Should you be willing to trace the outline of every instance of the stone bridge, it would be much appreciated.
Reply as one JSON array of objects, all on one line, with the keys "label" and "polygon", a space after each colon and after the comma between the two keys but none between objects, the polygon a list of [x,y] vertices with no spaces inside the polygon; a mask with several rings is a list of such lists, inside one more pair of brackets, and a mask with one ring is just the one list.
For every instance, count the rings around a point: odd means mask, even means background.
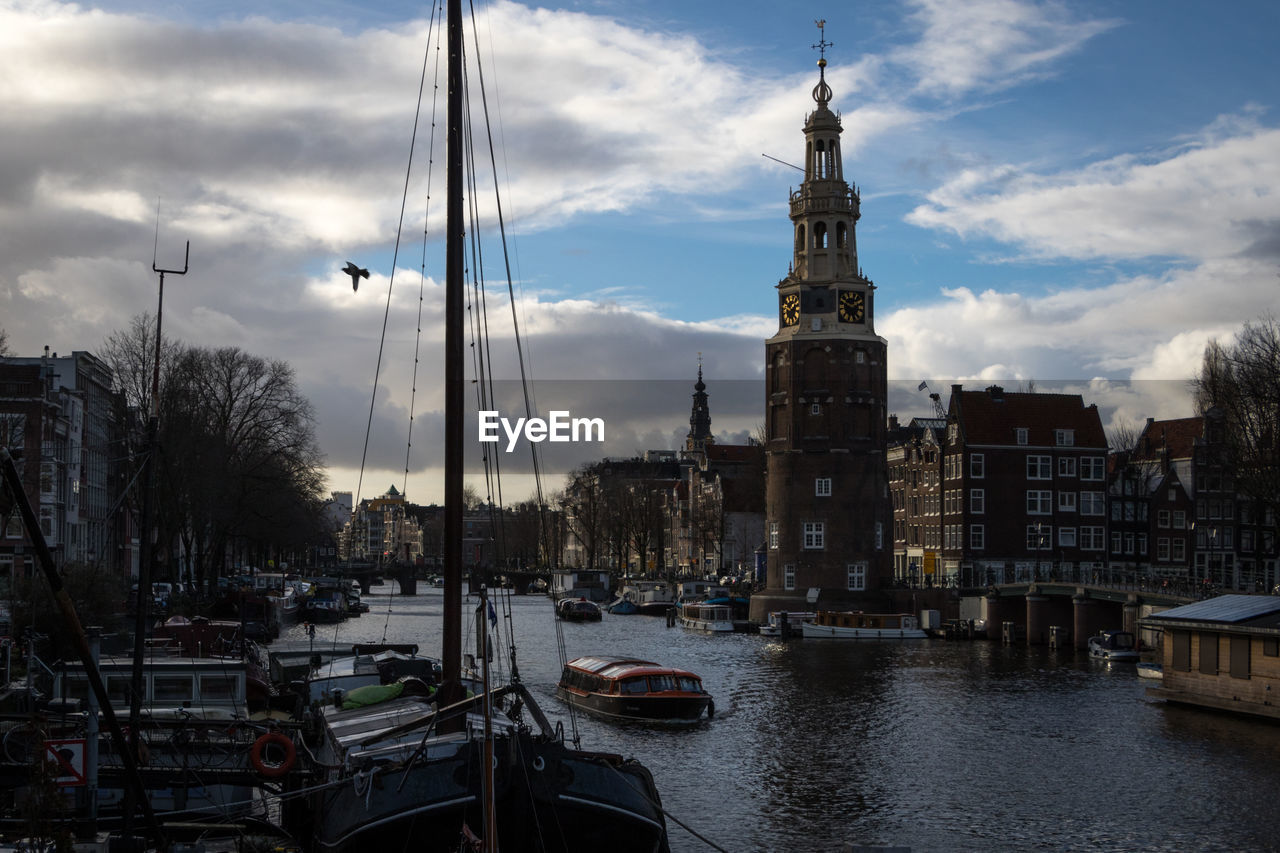
[{"label": "stone bridge", "polygon": [[1067,644],[1078,649],[1086,649],[1088,638],[1103,630],[1125,630],[1138,635],[1138,619],[1159,611],[1198,600],[1185,595],[1121,586],[1048,581],[1044,582],[1005,584],[989,587],[986,593],[986,621],[989,638],[1029,644]]}]

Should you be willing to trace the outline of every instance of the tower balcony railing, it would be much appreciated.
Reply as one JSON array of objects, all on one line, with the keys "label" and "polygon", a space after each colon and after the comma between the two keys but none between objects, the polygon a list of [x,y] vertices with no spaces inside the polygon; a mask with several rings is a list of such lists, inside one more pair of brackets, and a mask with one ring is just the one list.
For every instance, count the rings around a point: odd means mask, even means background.
[{"label": "tower balcony railing", "polygon": [[792,192],[790,202],[792,216],[810,213],[827,212],[850,212],[858,216],[859,200],[855,192],[844,195],[817,194],[809,192],[803,188]]}]

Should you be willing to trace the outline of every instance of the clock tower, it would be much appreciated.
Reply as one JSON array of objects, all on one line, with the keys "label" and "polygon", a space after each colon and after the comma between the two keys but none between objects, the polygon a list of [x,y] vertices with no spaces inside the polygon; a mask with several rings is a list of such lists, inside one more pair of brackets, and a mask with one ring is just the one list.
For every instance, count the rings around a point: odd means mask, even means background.
[{"label": "clock tower", "polygon": [[766,529],[767,575],[765,588],[752,597],[751,619],[760,621],[773,610],[858,609],[876,612],[888,607],[887,587],[891,581],[892,515],[888,501],[886,456],[887,342],[874,332],[874,286],[859,267],[855,231],[860,215],[859,192],[844,179],[840,144],[841,118],[829,108],[833,93],[825,79],[825,37],[818,43],[820,79],[811,94],[817,106],[805,120],[804,180],[790,195],[790,218],[793,224],[793,259],[789,273],[777,284],[779,331],[766,342]]}]

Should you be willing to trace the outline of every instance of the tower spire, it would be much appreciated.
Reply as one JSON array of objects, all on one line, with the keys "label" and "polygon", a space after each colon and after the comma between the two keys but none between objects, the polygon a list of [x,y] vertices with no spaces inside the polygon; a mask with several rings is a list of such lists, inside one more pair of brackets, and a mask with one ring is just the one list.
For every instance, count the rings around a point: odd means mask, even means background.
[{"label": "tower spire", "polygon": [[814,21],[820,32],[820,41],[810,46],[814,49],[819,49],[820,57],[817,63],[820,71],[819,83],[814,87],[812,95],[819,108],[826,108],[832,98],[832,91],[825,81],[825,68],[827,64],[825,57],[825,49],[835,45],[825,40],[825,19]]}]

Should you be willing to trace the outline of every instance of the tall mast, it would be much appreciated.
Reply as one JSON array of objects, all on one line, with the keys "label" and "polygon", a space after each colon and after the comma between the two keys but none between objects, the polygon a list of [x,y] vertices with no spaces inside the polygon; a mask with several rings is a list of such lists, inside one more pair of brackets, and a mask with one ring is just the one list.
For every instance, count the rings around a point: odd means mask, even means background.
[{"label": "tall mast", "polygon": [[441,700],[442,707],[464,698],[461,683],[461,607],[463,508],[464,302],[463,264],[464,260],[462,114],[462,23],[461,0],[448,0],[447,11],[448,74],[446,179],[447,183],[445,346],[445,469],[444,490],[445,512],[445,568],[442,661],[444,695]]}]

